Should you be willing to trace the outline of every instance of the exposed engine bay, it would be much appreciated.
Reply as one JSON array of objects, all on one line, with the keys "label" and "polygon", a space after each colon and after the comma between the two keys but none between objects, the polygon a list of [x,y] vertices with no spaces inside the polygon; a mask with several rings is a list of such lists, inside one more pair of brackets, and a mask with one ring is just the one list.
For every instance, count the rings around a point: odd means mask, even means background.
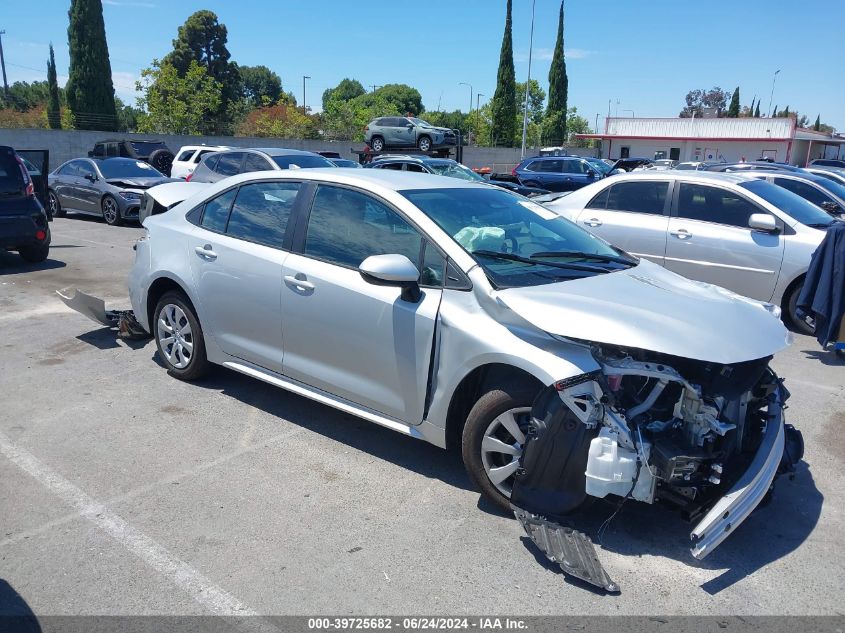
[{"label": "exposed engine bay", "polygon": [[704,558],[764,499],[777,473],[792,471],[803,455],[802,434],[783,422],[783,405],[789,394],[768,364],[771,357],[725,365],[618,347],[592,345],[592,352],[602,370],[559,382],[539,396],[532,411],[532,421],[511,497],[512,506],[534,516],[562,520],[591,496],[604,499],[610,495],[650,503],[659,502],[674,507],[688,520],[702,520],[692,533],[694,557]]}]

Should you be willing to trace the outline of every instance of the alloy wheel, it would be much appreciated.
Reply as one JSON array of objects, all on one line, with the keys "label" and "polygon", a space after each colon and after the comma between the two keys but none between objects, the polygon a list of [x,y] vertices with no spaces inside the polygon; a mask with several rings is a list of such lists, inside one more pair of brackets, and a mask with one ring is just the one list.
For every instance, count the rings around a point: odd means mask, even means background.
[{"label": "alloy wheel", "polygon": [[170,365],[178,369],[184,369],[189,365],[193,357],[194,341],[191,325],[184,311],[178,306],[174,304],[166,304],[160,312],[157,321],[157,336],[161,349],[166,360]]},{"label": "alloy wheel", "polygon": [[530,423],[530,407],[511,409],[497,416],[489,425],[485,431],[481,446],[481,459],[486,474],[492,484],[506,497],[510,498],[513,481],[513,477],[519,467],[519,462],[526,439],[525,431]]},{"label": "alloy wheel", "polygon": [[106,197],[103,201],[102,206],[104,219],[109,224],[114,224],[118,218],[117,202],[113,198]]},{"label": "alloy wheel", "polygon": [[58,202],[56,197],[54,193],[50,192],[48,195],[48,202],[49,208],[51,215],[55,217],[58,212]]}]

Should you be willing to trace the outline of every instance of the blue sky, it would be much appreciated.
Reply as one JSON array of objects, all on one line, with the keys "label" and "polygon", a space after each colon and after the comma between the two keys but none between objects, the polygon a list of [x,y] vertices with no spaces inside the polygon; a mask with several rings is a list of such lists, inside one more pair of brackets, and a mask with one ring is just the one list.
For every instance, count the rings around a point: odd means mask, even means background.
[{"label": "blue sky", "polygon": [[[767,109],[774,71],[779,70],[773,104],[799,111],[845,131],[845,84],[840,67],[844,38],[829,26],[845,24],[845,3],[832,0],[761,0],[686,2],[671,0],[567,0],[565,37],[570,103],[594,125],[598,113],[600,127],[606,114],[627,116],[676,116],[689,89],[716,86],[732,91],[738,84],[744,106],[756,95]],[[494,92],[504,18],[505,0],[429,0],[422,2],[366,0],[102,0],[116,92],[130,102],[140,70],[168,52],[179,25],[195,10],[211,8],[228,28],[231,57],[242,65],[265,64],[281,76],[285,87],[302,99],[302,76],[308,74],[307,103],[318,108],[322,91],[349,76],[367,85],[406,82],[420,90],[426,108],[468,109],[470,100],[468,82],[484,101]],[[0,19],[9,81],[44,79],[48,42],[53,41],[61,83],[67,74],[67,0],[2,1]],[[547,90],[549,66],[557,28],[558,0],[537,0],[532,74]],[[514,0],[514,51],[518,81],[525,81],[532,0]]]}]

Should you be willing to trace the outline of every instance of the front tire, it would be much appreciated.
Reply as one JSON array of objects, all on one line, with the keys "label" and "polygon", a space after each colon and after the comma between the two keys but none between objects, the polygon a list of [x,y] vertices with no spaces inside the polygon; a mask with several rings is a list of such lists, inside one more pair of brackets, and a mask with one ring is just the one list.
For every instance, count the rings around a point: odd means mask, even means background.
[{"label": "front tire", "polygon": [[65,212],[62,208],[58,198],[54,191],[50,190],[48,192],[48,204],[50,212],[53,218],[65,217]]},{"label": "front tire", "polygon": [[784,316],[787,323],[798,333],[803,335],[812,336],[815,334],[815,324],[799,317],[797,313],[797,309],[798,299],[803,288],[803,282],[796,284],[787,297]]},{"label": "front tire", "polygon": [[510,510],[509,500],[514,476],[519,464],[526,438],[526,432],[530,424],[530,411],[536,393],[527,389],[495,389],[484,394],[472,408],[467,418],[462,437],[462,451],[463,461],[470,478],[483,496],[500,508],[506,511]]},{"label": "front tire", "polygon": [[384,140],[380,137],[373,137],[371,140],[371,146],[374,152],[379,152],[383,151],[384,147]]},{"label": "front tire", "polygon": [[106,223],[111,226],[122,226],[123,220],[120,214],[119,206],[116,199],[110,195],[103,196],[101,203],[101,207],[102,215]]},{"label": "front tire", "polygon": [[169,375],[184,381],[195,381],[209,372],[210,364],[207,359],[202,329],[192,306],[183,293],[172,291],[164,294],[158,302],[154,312],[155,320],[152,326],[159,355],[167,368]]},{"label": "front tire", "polygon": [[418,141],[418,146],[421,151],[426,152],[430,151],[432,146],[432,140],[427,136],[422,136]]}]

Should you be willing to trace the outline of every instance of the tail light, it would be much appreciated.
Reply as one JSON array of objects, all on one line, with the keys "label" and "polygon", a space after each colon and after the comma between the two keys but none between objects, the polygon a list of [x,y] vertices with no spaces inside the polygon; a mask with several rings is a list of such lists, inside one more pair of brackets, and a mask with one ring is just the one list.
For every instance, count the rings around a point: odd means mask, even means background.
[{"label": "tail light", "polygon": [[192,172],[188,174],[185,180],[187,181],[185,182],[190,182],[192,178],[193,174],[193,172]]},{"label": "tail light", "polygon": [[30,196],[34,195],[34,185],[32,179],[31,179],[24,163],[19,156],[15,155],[15,158],[20,168],[25,185],[25,195]]},{"label": "tail light", "polygon": [[516,168],[513,168],[511,174],[512,176],[517,177],[517,175]]},{"label": "tail light", "polygon": [[37,240],[42,241],[46,238],[46,232],[40,229],[36,232],[35,236]]}]

